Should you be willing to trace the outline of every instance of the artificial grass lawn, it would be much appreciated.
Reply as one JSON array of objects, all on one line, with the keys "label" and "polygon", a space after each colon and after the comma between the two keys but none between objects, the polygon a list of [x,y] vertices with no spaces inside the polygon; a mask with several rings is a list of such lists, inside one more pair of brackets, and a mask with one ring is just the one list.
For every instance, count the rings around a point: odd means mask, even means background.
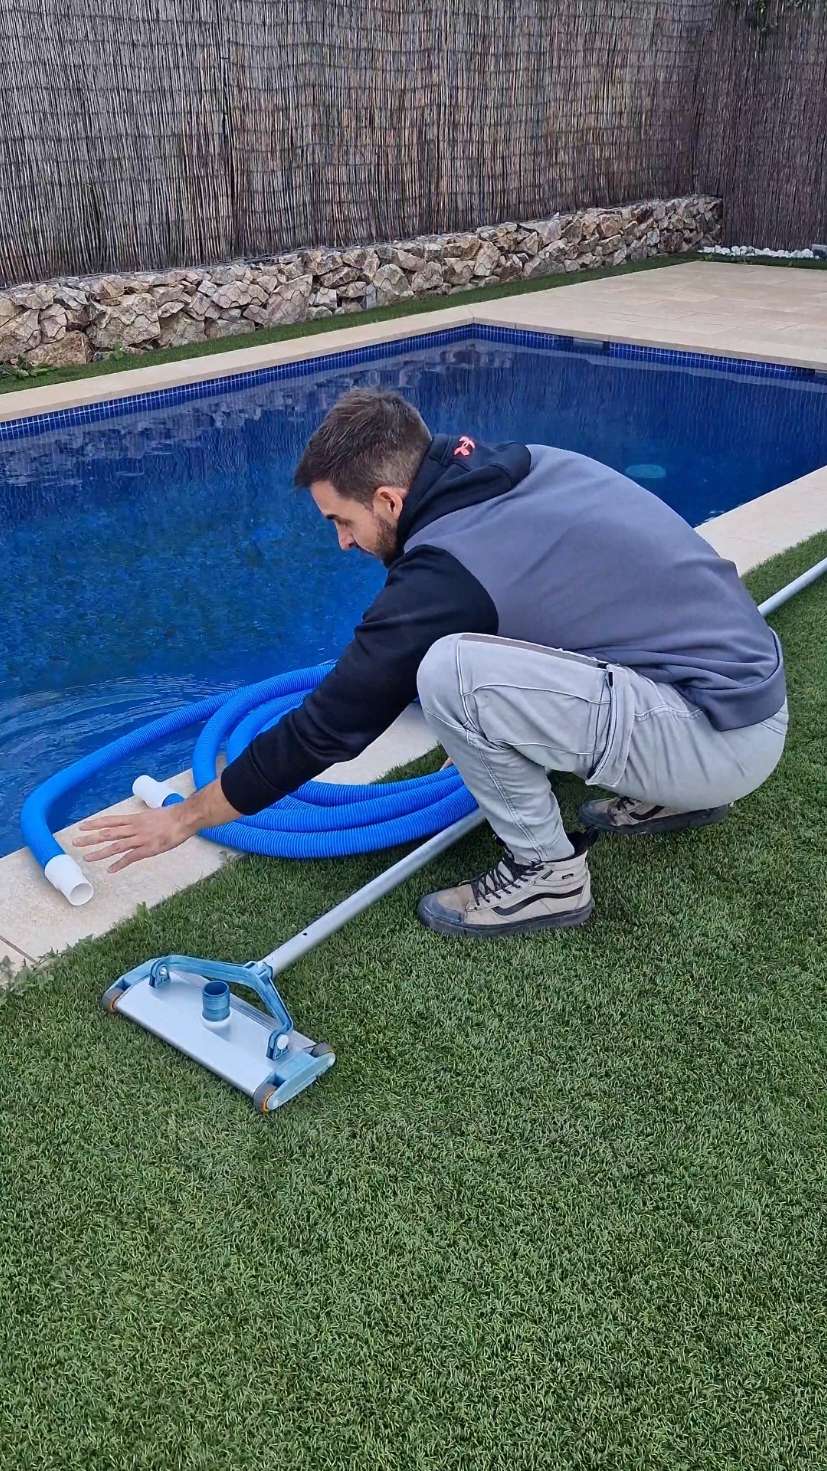
[{"label": "artificial grass lawn", "polygon": [[[418,894],[488,864],[492,840],[477,834],[284,976],[283,989],[300,1025],[337,1045],[338,1064],[320,1084],[267,1121],[244,1098],[131,1024],[100,1011],[99,995],[113,978],[146,956],[181,950],[241,960],[260,955],[387,862],[387,856],[308,865],[247,860],[60,959],[43,982],[11,996],[0,1018],[2,1133],[0,1256],[0,1462],[19,1471],[185,1468],[272,1471],[282,1468],[555,1468],[667,1471],[823,1467],[827,1459],[825,1265],[827,1146],[827,966],[824,953],[827,714],[827,583],[817,584],[773,617],[786,646],[793,718],[788,750],[776,776],[722,825],[686,837],[602,842],[592,853],[597,915],[582,931],[475,945],[429,936],[413,915]],[[760,598],[827,553],[826,535],[760,569],[750,581]],[[583,790],[568,780],[558,785],[570,812]]]}]

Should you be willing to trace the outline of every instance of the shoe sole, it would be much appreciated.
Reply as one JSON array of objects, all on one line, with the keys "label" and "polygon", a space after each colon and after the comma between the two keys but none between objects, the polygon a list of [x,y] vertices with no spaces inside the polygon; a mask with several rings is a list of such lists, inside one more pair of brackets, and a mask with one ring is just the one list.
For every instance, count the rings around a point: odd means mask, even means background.
[{"label": "shoe sole", "polygon": [[578,814],[579,819],[588,830],[631,837],[693,830],[722,821],[730,812],[729,804],[715,809],[702,810],[694,813],[679,815],[670,818],[650,819],[630,826],[614,824],[608,816],[590,814],[585,806],[580,808]]},{"label": "shoe sole", "polygon": [[580,926],[588,920],[594,910],[594,901],[590,900],[588,905],[575,911],[554,916],[499,925],[478,926],[453,923],[449,920],[427,917],[418,911],[421,922],[432,932],[451,937],[487,940],[518,934],[523,935],[548,930],[566,929]]}]

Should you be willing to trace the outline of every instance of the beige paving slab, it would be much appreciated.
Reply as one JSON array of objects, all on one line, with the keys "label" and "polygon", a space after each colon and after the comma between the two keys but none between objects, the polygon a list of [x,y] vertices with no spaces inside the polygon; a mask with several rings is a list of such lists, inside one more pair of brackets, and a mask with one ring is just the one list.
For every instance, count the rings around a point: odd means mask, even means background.
[{"label": "beige paving slab", "polygon": [[[100,936],[135,913],[139,903],[150,907],[218,870],[227,859],[238,856],[195,836],[174,851],[136,865],[116,875],[108,874],[105,865],[85,862],[84,851],[71,846],[79,826],[75,824],[57,834],[59,843],[75,858],[95,889],[90,903],[74,908],[48,884],[40,868],[27,849],[21,849],[0,860],[0,929],[14,966],[18,968],[14,950],[22,954],[21,964],[64,949],[87,936]],[[337,782],[368,782],[432,749],[435,742],[418,707],[411,707],[356,760],[333,767],[319,779]],[[171,778],[171,785],[184,796],[192,790],[191,772]],[[138,811],[142,805],[132,797],[104,810],[114,812]],[[0,939],[0,959],[4,954]]]},{"label": "beige paving slab", "polygon": [[[112,876],[103,864],[88,864],[81,850],[71,847],[79,826],[75,824],[57,834],[59,843],[73,856],[94,887],[94,896],[88,904],[74,908],[48,884],[38,864],[26,848],[0,859],[0,930],[11,944],[37,959],[53,951],[58,952],[90,935],[101,935],[136,912],[138,904],[152,905],[216,871],[226,859],[226,851],[195,836],[179,848]],[[132,797],[105,810],[118,813],[139,810],[140,804]],[[185,794],[192,784],[189,779],[178,788]]]},{"label": "beige paving slab", "polygon": [[318,780],[339,783],[368,783],[376,780],[395,768],[417,759],[434,748],[437,743],[419,707],[411,706],[361,755],[350,762],[337,764],[326,771]]},{"label": "beige paving slab", "polygon": [[713,519],[698,528],[700,532],[721,555],[733,561],[742,575],[754,566],[819,532],[827,530],[827,466]]},{"label": "beige paving slab", "polygon": [[827,273],[763,266],[692,262],[659,270],[581,282],[551,290],[477,304],[472,308],[475,321],[610,340],[806,366],[827,366]]}]

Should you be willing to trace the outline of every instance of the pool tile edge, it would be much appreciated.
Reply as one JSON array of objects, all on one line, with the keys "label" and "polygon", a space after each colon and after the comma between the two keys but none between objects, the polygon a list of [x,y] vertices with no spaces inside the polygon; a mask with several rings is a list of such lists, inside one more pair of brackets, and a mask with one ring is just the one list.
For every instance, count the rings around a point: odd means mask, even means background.
[{"label": "pool tile edge", "polygon": [[118,399],[136,396],[258,371],[311,358],[323,358],[400,339],[427,335],[459,326],[473,325],[473,317],[469,307],[456,307],[388,321],[369,324],[241,349],[218,352],[171,363],[162,363],[40,388],[30,388],[0,395],[0,424]]}]

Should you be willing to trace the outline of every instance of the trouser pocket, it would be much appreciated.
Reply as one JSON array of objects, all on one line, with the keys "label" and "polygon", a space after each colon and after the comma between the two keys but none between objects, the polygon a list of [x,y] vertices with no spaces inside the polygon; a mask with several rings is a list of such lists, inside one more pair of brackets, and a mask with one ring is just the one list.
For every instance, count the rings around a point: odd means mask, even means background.
[{"label": "trouser pocket", "polygon": [[609,665],[605,667],[606,686],[609,694],[609,717],[606,744],[601,756],[590,775],[586,779],[586,784],[604,786],[610,789],[615,788],[625,770],[634,726],[634,701],[628,671],[621,666]]}]

